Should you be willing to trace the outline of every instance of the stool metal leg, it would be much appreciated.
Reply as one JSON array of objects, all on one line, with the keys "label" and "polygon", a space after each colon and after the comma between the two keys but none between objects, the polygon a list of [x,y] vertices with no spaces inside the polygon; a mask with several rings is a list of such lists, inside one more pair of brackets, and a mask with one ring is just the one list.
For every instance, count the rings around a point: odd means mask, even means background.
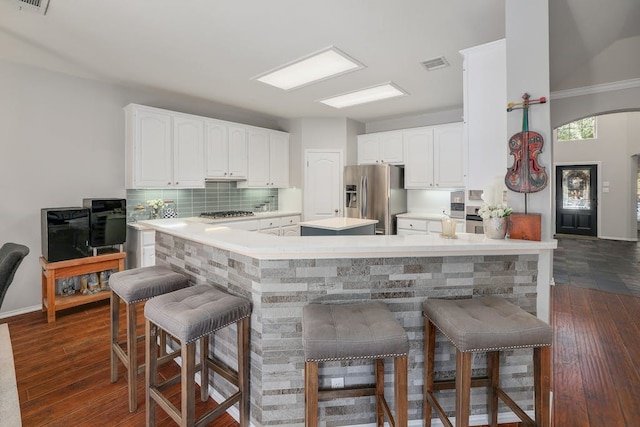
[{"label": "stool metal leg", "polygon": [[151,399],[150,390],[156,387],[157,377],[157,356],[158,352],[157,343],[157,327],[147,320],[145,322],[145,377],[146,389],[145,398],[146,420],[146,426],[155,426],[156,422],[156,401]]},{"label": "stool metal leg", "polygon": [[383,427],[384,423],[384,411],[383,407],[384,401],[384,359],[376,359],[375,362],[376,391],[376,413],[377,427]]},{"label": "stool metal leg", "polygon": [[472,353],[468,352],[462,352],[456,349],[456,377],[455,381],[456,393],[456,427],[469,427],[470,403],[471,380],[472,368]]},{"label": "stool metal leg", "polygon": [[250,317],[245,317],[237,323],[238,368],[238,387],[241,392],[239,407],[240,416],[239,417],[239,427],[248,427],[250,422],[250,396],[249,375],[250,365],[249,361],[250,355]]},{"label": "stool metal leg", "polygon": [[118,380],[118,365],[119,359],[114,347],[119,346],[119,316],[120,298],[115,292],[111,291],[110,301],[111,323],[111,361],[111,382],[114,383]]},{"label": "stool metal leg", "polygon": [[402,427],[407,427],[408,423],[408,360],[407,356],[403,356],[395,358],[394,365],[395,374],[394,377],[395,385],[394,383],[395,402],[396,408],[395,415],[397,426]]},{"label": "stool metal leg", "polygon": [[317,427],[318,421],[318,362],[306,361],[305,364],[305,427]]},{"label": "stool metal leg", "polygon": [[498,396],[496,388],[499,387],[499,361],[500,353],[497,351],[487,352],[487,375],[490,383],[487,387],[487,397],[489,421],[490,427],[497,427],[498,409]]},{"label": "stool metal leg", "polygon": [[534,348],[534,382],[535,416],[536,425],[540,427],[550,427],[550,395],[551,373],[551,346]]}]

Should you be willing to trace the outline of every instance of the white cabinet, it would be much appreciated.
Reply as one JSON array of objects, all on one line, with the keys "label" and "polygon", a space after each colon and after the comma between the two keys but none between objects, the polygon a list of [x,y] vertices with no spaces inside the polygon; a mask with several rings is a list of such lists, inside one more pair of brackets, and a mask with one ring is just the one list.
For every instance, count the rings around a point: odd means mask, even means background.
[{"label": "white cabinet", "polygon": [[195,118],[176,116],[173,120],[173,182],[172,187],[183,188],[204,188],[204,121],[199,118]]},{"label": "white cabinet", "polygon": [[246,129],[243,127],[230,125],[225,122],[214,120],[207,120],[205,124],[205,145],[206,167],[205,177],[209,178],[234,180],[235,179],[246,179],[247,175],[247,148]]},{"label": "white cabinet", "polygon": [[397,235],[422,234],[426,234],[428,225],[427,220],[421,219],[398,218],[397,223]]},{"label": "white cabinet", "polygon": [[403,133],[400,131],[395,131],[391,132],[383,132],[371,134],[358,135],[358,164],[377,164],[381,163],[402,164],[404,160]]},{"label": "white cabinet", "polygon": [[461,123],[450,124],[404,130],[405,156],[405,189],[430,189],[463,187],[465,183],[465,165],[463,127]]},{"label": "white cabinet", "polygon": [[465,187],[465,171],[466,173],[464,150],[463,127],[463,123],[455,123],[453,124],[434,126],[433,133],[434,154],[433,158],[434,172],[434,185],[439,188]]},{"label": "white cabinet", "polygon": [[126,188],[204,188],[204,121],[194,116],[189,116],[153,108],[130,104],[125,108],[126,148]]},{"label": "white cabinet", "polygon": [[434,158],[433,151],[433,129],[429,127],[409,130],[404,132],[405,150],[406,151],[405,176],[405,189],[430,189],[434,187],[434,175],[433,162]]},{"label": "white cabinet", "polygon": [[277,217],[267,218],[259,220],[259,232],[265,234],[270,234],[280,236],[299,236],[300,234],[298,223],[300,222],[300,215],[293,215],[295,216]]},{"label": "white cabinet", "polygon": [[289,187],[289,135],[283,132],[273,131],[255,128],[248,128],[247,133],[248,158],[247,165],[248,169],[247,176],[247,180],[238,183],[238,188],[257,187],[267,188],[265,187],[284,188]]},{"label": "white cabinet", "polygon": [[506,66],[506,44],[504,39],[474,47],[461,51],[463,58],[463,93],[464,133],[468,151],[468,159],[467,188],[473,190],[482,190],[494,184],[496,177],[505,175],[509,156],[508,152],[507,117],[506,107],[507,103]]},{"label": "white cabinet", "polygon": [[126,258],[127,269],[137,268],[155,265],[155,230],[151,229],[138,229],[127,225]]},{"label": "white cabinet", "polygon": [[[404,217],[402,218],[398,218],[397,227],[397,235],[426,234],[442,234],[442,223],[441,219],[410,218]],[[456,224],[456,232],[459,233],[465,232],[465,220],[458,220]]]}]

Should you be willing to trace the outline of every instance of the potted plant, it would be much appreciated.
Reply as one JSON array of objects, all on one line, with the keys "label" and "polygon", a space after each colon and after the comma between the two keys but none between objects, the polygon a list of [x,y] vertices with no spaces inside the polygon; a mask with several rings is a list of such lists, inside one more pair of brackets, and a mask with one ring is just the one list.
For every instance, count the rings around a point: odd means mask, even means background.
[{"label": "potted plant", "polygon": [[513,211],[513,209],[503,204],[494,205],[490,204],[483,204],[478,211],[478,215],[482,217],[483,221],[483,227],[485,236],[492,239],[504,239],[508,229],[509,221],[509,217]]}]

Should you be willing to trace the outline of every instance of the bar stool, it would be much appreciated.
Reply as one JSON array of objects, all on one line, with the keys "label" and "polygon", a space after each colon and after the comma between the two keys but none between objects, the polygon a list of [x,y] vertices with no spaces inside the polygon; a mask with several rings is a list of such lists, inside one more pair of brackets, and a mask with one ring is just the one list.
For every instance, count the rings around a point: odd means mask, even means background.
[{"label": "bar stool", "polygon": [[[250,410],[249,389],[249,328],[251,309],[250,302],[246,299],[229,294],[208,285],[197,285],[153,298],[145,304],[146,356],[146,414],[147,426],[156,426],[156,403],[165,410],[175,422],[182,426],[206,425],[220,416],[231,406],[239,402],[240,427],[248,427]],[[195,415],[195,374],[198,367],[195,362],[196,344],[199,340],[200,346],[201,401],[206,401],[208,397],[209,367],[239,390],[196,420]],[[181,374],[162,383],[158,383],[157,372],[158,361],[157,350],[157,338],[159,331],[163,331],[180,341]],[[237,327],[237,349],[238,367],[236,371],[209,353],[209,336],[217,331],[235,323]],[[181,382],[181,409],[176,408],[162,392],[167,386]]]},{"label": "bar stool", "polygon": [[[430,427],[432,408],[436,411],[445,426],[452,426],[443,409],[435,398],[434,391],[455,388],[456,392],[456,427],[468,427],[470,411],[470,387],[487,387],[488,401],[489,425],[493,427],[497,426],[498,397],[524,422],[531,426],[548,427],[550,423],[550,390],[552,330],[550,326],[524,310],[500,297],[490,296],[484,298],[455,300],[429,299],[423,302],[423,315],[425,319],[424,357],[425,363],[424,376],[425,391],[424,412],[425,426]],[[499,384],[499,356],[502,349],[533,348],[535,422],[505,393]],[[456,379],[434,382],[434,362],[436,327],[456,346]],[[479,378],[472,378],[472,356],[473,352],[487,352],[487,376]]]},{"label": "bar stool", "polygon": [[[188,286],[188,278],[166,267],[160,266],[150,266],[117,272],[110,276],[109,284],[111,291],[111,383],[117,382],[118,376],[118,360],[120,360],[128,371],[129,412],[134,412],[137,408],[137,374],[144,370],[144,365],[137,366],[137,342],[143,340],[143,337],[137,337],[137,303],[145,301],[155,296],[174,291]],[[119,342],[119,316],[120,300],[127,305],[126,312],[127,323],[126,334],[126,342]],[[163,338],[162,343],[163,355],[165,342]]]},{"label": "bar stool", "polygon": [[[406,427],[408,423],[408,370],[407,357],[409,349],[408,336],[386,305],[378,302],[366,302],[353,304],[311,304],[303,307],[302,324],[302,340],[305,362],[305,425],[313,427],[318,426],[318,400],[350,397],[376,396],[376,414],[378,426],[383,426],[385,414],[391,425]],[[341,389],[319,389],[318,374],[320,362],[351,360],[356,359],[374,359],[376,382],[370,385],[345,387]],[[395,421],[384,395],[384,358],[394,358],[394,377]]]}]

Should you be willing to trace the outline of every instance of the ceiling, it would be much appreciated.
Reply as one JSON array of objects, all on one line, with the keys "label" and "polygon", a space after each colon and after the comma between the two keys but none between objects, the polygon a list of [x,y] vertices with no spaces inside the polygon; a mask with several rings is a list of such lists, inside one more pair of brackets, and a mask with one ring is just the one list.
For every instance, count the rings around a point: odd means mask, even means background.
[{"label": "ceiling", "polygon": [[[449,110],[462,107],[462,59],[460,50],[502,38],[505,34],[504,0],[471,1],[467,0],[331,0],[315,1],[289,0],[108,0],[51,0],[46,15],[20,10],[15,0],[0,0],[0,59],[27,64],[82,77],[178,93],[239,107],[277,118],[318,117],[346,117],[363,122]],[[550,55],[552,91],[571,88],[572,76],[585,64],[619,40],[640,36],[640,0],[554,0],[550,2]],[[365,65],[364,69],[288,92],[254,81],[253,77],[329,46],[335,46]],[[389,81],[393,82],[408,92],[408,96],[337,110],[322,104],[316,100]],[[450,67],[430,71],[421,66],[421,62],[444,55]]]}]

